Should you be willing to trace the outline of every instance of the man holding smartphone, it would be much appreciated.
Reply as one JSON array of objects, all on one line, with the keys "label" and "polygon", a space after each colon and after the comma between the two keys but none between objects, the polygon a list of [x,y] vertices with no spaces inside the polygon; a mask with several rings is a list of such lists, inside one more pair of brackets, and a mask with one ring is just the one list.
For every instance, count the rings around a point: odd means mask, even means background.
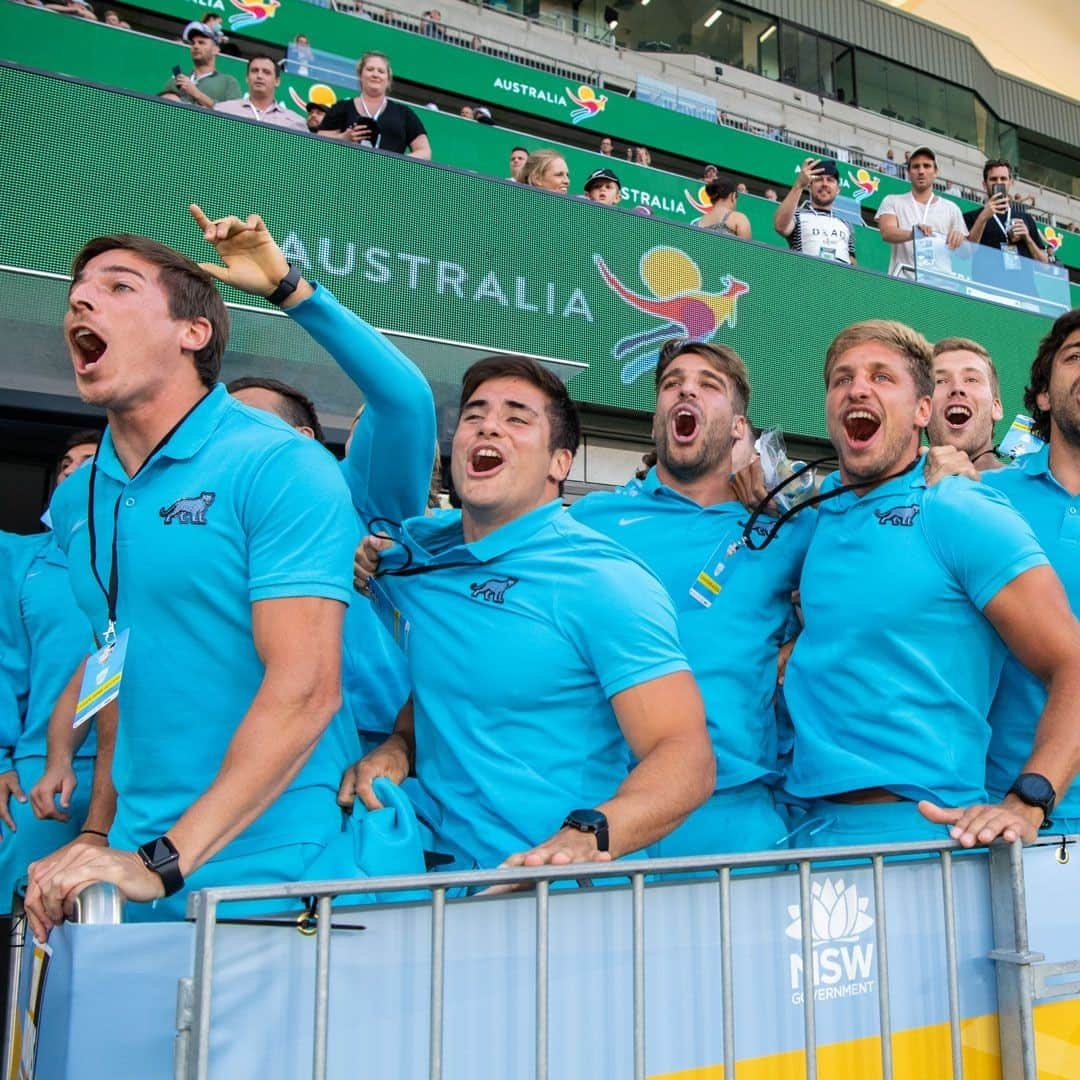
[{"label": "man holding smartphone", "polygon": [[232,75],[216,72],[215,61],[220,51],[221,33],[201,22],[191,22],[185,27],[182,37],[190,48],[193,71],[191,75],[184,74],[179,66],[173,67],[173,76],[161,92],[174,92],[180,95],[183,101],[211,108],[218,102],[242,98],[241,86]]},{"label": "man holding smartphone", "polygon": [[988,160],[983,167],[983,182],[988,198],[982,210],[966,212],[964,219],[969,231],[969,240],[974,243],[1002,250],[1008,260],[1010,255],[1034,259],[1042,263],[1049,262],[1046,248],[1035,222],[1020,206],[1009,198],[1012,180],[1010,163],[1003,160]]}]

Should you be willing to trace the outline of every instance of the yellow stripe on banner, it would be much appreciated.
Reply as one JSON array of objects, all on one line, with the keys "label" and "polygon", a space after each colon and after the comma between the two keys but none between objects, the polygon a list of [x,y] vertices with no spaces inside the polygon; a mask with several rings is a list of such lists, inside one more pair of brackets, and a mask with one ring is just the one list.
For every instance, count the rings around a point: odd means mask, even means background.
[{"label": "yellow stripe on banner", "polygon": [[102,696],[117,685],[120,681],[122,676],[122,672],[113,676],[93,692],[77,703],[76,713],[80,713]]},{"label": "yellow stripe on banner", "polygon": [[698,582],[715,595],[718,595],[721,591],[721,586],[711,577],[703,571],[697,577]]},{"label": "yellow stripe on banner", "polygon": [[[1080,1076],[1080,998],[1039,1006],[1035,1010],[1038,1080],[1077,1080]],[[923,1080],[951,1075],[950,1029],[947,1023],[897,1032],[893,1036],[893,1063],[895,1080]],[[881,1080],[880,1043],[876,1036],[818,1047],[818,1076],[823,1080]],[[965,1080],[1002,1080],[997,1014],[989,1014],[961,1020],[961,1039]],[[736,1080],[803,1080],[806,1071],[803,1051],[793,1051],[737,1062]],[[722,1064],[651,1076],[651,1080],[723,1080]]]}]

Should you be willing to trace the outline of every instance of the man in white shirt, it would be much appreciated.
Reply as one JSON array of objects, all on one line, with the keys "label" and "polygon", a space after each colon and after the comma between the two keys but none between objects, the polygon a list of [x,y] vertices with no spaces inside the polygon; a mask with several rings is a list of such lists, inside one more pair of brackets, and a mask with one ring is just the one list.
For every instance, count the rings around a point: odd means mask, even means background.
[{"label": "man in white shirt", "polygon": [[929,147],[920,147],[911,153],[906,168],[912,190],[902,195],[888,195],[882,201],[876,215],[882,239],[892,245],[889,270],[890,276],[907,276],[905,269],[916,267],[916,258],[932,263],[935,268],[948,271],[950,267],[949,251],[959,248],[967,238],[968,231],[959,208],[956,204],[935,194],[933,184],[938,172],[935,155]]},{"label": "man in white shirt", "polygon": [[214,105],[215,111],[300,131],[307,131],[306,119],[276,100],[275,94],[280,81],[280,71],[274,60],[268,55],[260,54],[251,58],[248,63],[246,80],[248,91],[244,98],[219,102]]}]

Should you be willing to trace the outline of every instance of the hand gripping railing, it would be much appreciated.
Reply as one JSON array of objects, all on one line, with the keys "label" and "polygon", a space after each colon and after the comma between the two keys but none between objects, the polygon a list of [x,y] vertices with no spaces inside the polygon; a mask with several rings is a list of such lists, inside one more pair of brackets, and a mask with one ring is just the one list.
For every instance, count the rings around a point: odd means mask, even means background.
[{"label": "hand gripping railing", "polygon": [[[180,982],[175,1068],[177,1080],[203,1080],[208,1076],[215,939],[219,905],[229,902],[317,897],[314,1020],[312,1078],[323,1080],[327,1077],[331,910],[333,896],[365,892],[388,893],[427,890],[431,897],[431,953],[429,1079],[442,1080],[447,896],[451,889],[523,882],[535,886],[535,1027],[535,1077],[544,1080],[549,1076],[549,887],[558,882],[581,879],[630,878],[631,884],[633,999],[633,1078],[641,1080],[646,1076],[645,945],[646,876],[670,874],[716,874],[720,922],[723,1067],[725,1080],[734,1080],[736,1061],[731,884],[732,870],[775,868],[779,859],[797,867],[801,910],[802,1000],[806,1078],[816,1080],[818,1065],[813,969],[812,865],[839,860],[871,863],[878,971],[877,986],[881,1072],[883,1080],[894,1078],[884,866],[887,856],[920,855],[938,858],[942,883],[940,916],[943,926],[952,1080],[964,1077],[961,1035],[952,841],[935,842],[745,854],[462,873],[202,890],[189,898],[188,916],[196,921],[195,975]],[[992,883],[999,978],[1003,965],[1019,972],[1041,957],[1027,952],[1021,844],[997,846],[991,851]],[[1025,1072],[1005,1070],[1004,1075],[1034,1080],[1035,1072],[1027,1072],[1027,1060],[1034,1062],[1034,1031],[1030,1002],[1041,994],[1037,988],[1012,1020],[1024,1045]],[[1047,997],[1046,979],[1071,965],[1045,965],[1044,977],[1035,983]],[[1001,897],[993,866],[1008,870],[1007,897]],[[1012,939],[998,931],[1000,905],[1002,926],[1009,925]],[[1072,984],[1053,993],[1080,992],[1080,985]],[[1015,941],[1014,952],[1001,950],[1006,940]]]}]

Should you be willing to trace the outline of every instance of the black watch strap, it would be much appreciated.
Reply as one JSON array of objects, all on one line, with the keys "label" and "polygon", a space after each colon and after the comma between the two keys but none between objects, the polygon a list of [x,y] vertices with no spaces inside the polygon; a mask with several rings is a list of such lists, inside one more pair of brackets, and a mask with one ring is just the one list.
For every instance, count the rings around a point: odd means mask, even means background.
[{"label": "black watch strap", "polygon": [[274,291],[267,298],[272,304],[279,306],[290,296],[295,292],[302,275],[300,267],[290,263],[288,272],[281,280]]},{"label": "black watch strap", "polygon": [[581,832],[594,834],[598,852],[609,852],[609,832],[607,818],[602,812],[594,809],[578,809],[571,811],[564,821],[562,827],[574,829]]},{"label": "black watch strap", "polygon": [[157,874],[163,882],[166,897],[174,895],[184,887],[184,878],[179,867],[179,853],[172,841],[166,836],[161,836],[141,846],[137,852],[147,869]]}]

